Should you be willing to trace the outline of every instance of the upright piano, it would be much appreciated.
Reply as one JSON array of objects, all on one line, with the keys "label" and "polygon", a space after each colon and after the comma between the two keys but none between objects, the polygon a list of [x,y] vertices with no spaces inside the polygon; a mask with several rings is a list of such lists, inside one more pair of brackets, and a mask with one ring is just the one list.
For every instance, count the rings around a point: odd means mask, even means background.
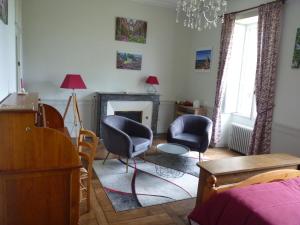
[{"label": "upright piano", "polygon": [[79,171],[81,165],[76,147],[72,143],[70,137],[60,130],[45,127],[40,125],[38,93],[31,93],[26,95],[12,94],[0,103],[0,225],[78,225],[79,215]]}]

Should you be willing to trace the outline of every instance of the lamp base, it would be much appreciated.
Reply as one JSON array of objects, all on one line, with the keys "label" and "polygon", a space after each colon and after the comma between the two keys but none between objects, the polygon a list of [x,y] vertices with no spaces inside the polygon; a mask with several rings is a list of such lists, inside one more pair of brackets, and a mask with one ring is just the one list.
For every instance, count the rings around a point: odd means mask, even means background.
[{"label": "lamp base", "polygon": [[148,85],[147,89],[147,93],[156,94],[157,92],[157,90],[154,85]]},{"label": "lamp base", "polygon": [[74,91],[70,97],[69,95],[69,97],[66,108],[64,113],[63,118],[65,120],[67,113],[71,103],[72,100],[73,104],[73,108],[74,122],[74,126],[77,127],[77,122],[79,122],[80,128],[83,128],[81,117],[80,117],[78,105],[76,93]]}]

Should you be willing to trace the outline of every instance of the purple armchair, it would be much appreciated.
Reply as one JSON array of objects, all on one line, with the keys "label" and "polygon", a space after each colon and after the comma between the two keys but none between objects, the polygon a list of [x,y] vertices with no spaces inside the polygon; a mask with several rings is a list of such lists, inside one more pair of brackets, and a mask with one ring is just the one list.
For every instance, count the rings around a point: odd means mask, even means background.
[{"label": "purple armchair", "polygon": [[187,114],[179,117],[170,125],[167,135],[167,141],[170,143],[175,143],[183,145],[189,147],[191,150],[199,152],[199,159],[200,157],[200,153],[204,153],[207,149],[209,145],[211,137],[212,129],[212,122],[209,118],[202,116],[195,115],[191,115]]},{"label": "purple armchair", "polygon": [[104,164],[110,153],[118,155],[127,159],[127,172],[128,170],[128,159],[132,158],[145,152],[151,147],[153,138],[152,130],[149,128],[133,120],[123,117],[114,115],[112,116],[107,116],[103,118],[102,123],[103,130],[102,135],[103,141],[105,146],[108,151],[106,158],[103,163]]}]

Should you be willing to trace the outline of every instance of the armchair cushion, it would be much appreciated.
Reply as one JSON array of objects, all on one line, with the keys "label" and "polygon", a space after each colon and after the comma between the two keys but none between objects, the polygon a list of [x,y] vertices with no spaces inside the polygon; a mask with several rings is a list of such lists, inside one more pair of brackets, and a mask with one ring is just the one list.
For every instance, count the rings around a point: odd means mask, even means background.
[{"label": "armchair cushion", "polygon": [[200,148],[201,142],[203,138],[201,136],[193,134],[187,133],[183,133],[176,135],[173,139],[176,143],[191,147],[192,148]]},{"label": "armchair cushion", "polygon": [[142,151],[149,148],[151,144],[151,141],[148,139],[134,136],[130,136],[131,139],[133,144],[133,152],[137,152]]}]

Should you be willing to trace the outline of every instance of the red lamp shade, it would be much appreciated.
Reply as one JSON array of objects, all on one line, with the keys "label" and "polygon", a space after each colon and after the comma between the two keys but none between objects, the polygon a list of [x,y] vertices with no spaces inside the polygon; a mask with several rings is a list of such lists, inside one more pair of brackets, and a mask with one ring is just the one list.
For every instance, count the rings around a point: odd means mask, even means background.
[{"label": "red lamp shade", "polygon": [[147,80],[146,81],[147,84],[155,85],[159,85],[159,82],[157,77],[155,76],[148,76]]},{"label": "red lamp shade", "polygon": [[60,87],[60,88],[71,89],[86,89],[86,86],[84,82],[81,77],[81,75],[77,74],[67,74],[65,78]]}]

